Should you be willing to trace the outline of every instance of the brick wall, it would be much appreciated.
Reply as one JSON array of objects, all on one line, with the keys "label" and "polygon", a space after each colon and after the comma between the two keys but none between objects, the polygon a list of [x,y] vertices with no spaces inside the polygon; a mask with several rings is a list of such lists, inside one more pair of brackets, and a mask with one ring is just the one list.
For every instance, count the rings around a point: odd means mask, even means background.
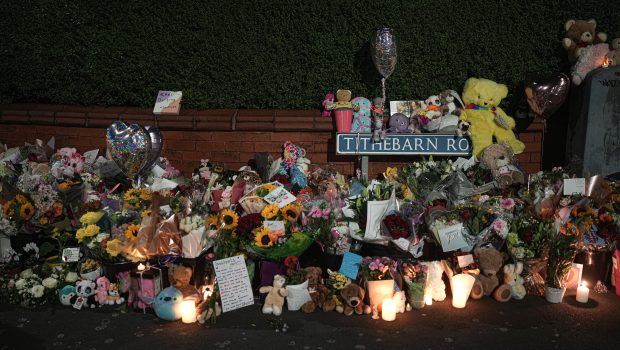
[{"label": "brick wall", "polygon": [[[218,109],[201,111],[182,109],[179,116],[153,116],[150,109],[131,107],[99,107],[32,104],[0,105],[0,140],[10,146],[20,145],[24,142],[33,142],[37,138],[47,141],[50,137],[55,136],[57,147],[69,146],[78,148],[82,152],[96,148],[105,149],[105,129],[113,122],[119,118],[128,123],[138,123],[142,125],[156,125],[161,129],[164,140],[163,154],[178,168],[187,174],[199,165],[202,158],[225,163],[228,169],[236,169],[248,163],[257,152],[270,152],[276,159],[280,155],[282,143],[289,140],[306,148],[307,156],[315,165],[333,164],[344,174],[354,174],[357,158],[353,156],[339,156],[335,154],[334,126],[331,119],[321,117],[319,110],[224,110]],[[518,158],[524,170],[531,173],[540,170],[541,162],[543,128],[541,122],[536,122],[518,136],[526,145],[526,150]],[[384,156],[370,157],[369,173],[371,177],[385,170],[386,166],[411,161],[416,157]]]}]

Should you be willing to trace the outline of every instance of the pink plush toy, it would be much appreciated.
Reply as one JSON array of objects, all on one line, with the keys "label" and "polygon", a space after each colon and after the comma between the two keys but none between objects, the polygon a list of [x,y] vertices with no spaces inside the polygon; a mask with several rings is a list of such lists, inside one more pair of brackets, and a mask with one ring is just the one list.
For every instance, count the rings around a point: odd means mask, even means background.
[{"label": "pink plush toy", "polygon": [[108,289],[110,285],[110,281],[104,276],[97,278],[96,283],[96,292],[95,299],[100,306],[106,304],[106,303],[108,296]]},{"label": "pink plush toy", "polygon": [[328,117],[332,116],[333,110],[333,109],[335,105],[334,98],[335,100],[335,95],[331,91],[326,94],[325,98],[322,103],[323,109],[322,116],[324,117]]},{"label": "pink plush toy", "polygon": [[580,85],[585,79],[589,72],[602,66],[605,62],[607,58],[607,54],[609,53],[609,45],[606,43],[587,46],[582,49],[578,59],[572,69],[572,82],[576,85]]}]

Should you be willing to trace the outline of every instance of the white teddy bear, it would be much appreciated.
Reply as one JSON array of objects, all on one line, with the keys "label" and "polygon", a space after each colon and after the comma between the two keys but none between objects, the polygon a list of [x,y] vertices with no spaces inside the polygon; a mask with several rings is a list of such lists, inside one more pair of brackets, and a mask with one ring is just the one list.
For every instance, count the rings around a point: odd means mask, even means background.
[{"label": "white teddy bear", "polygon": [[523,262],[518,262],[515,264],[509,264],[505,265],[503,269],[504,275],[504,282],[511,286],[512,295],[514,299],[521,300],[524,298],[527,293],[526,289],[525,289],[523,277],[520,276],[523,270]]},{"label": "white teddy bear", "polygon": [[285,281],[285,277],[280,275],[275,275],[274,277],[273,286],[264,286],[260,287],[259,292],[262,293],[268,293],[265,300],[262,310],[263,314],[272,314],[276,316],[281,315],[284,302],[285,298],[288,294],[288,290],[284,287]]}]

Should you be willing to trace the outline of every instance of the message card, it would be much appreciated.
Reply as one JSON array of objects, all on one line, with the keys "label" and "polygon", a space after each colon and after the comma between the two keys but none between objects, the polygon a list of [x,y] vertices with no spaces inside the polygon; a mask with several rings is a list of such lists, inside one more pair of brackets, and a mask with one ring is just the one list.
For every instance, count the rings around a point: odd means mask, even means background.
[{"label": "message card", "polygon": [[292,194],[282,187],[278,187],[265,196],[263,199],[270,204],[277,204],[280,209],[287,205],[295,201],[296,197]]},{"label": "message card", "polygon": [[339,272],[343,274],[352,280],[356,280],[361,263],[362,259],[362,256],[348,252],[344,252],[343,258]]},{"label": "message card", "polygon": [[254,304],[254,299],[251,284],[243,256],[236,256],[228,258],[214,261],[213,264],[219,288],[222,304],[222,309],[224,313],[230,311]]},{"label": "message card", "polygon": [[170,115],[178,115],[180,110],[180,106],[182,95],[182,91],[159,91],[154,108],[153,114]]},{"label": "message card", "polygon": [[585,178],[574,178],[570,179],[564,179],[563,194],[565,195],[569,195],[578,194],[585,195]]},{"label": "message card", "polygon": [[450,226],[438,230],[438,232],[443,251],[446,252],[457,250],[463,248],[468,247],[468,243],[465,241],[462,233],[463,229],[463,223]]}]

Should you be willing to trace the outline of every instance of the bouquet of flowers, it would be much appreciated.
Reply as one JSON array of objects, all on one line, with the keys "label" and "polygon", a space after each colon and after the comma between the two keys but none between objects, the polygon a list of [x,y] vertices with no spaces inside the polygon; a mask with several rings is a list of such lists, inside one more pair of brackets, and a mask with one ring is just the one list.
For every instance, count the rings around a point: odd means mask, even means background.
[{"label": "bouquet of flowers", "polygon": [[429,194],[440,182],[444,180],[456,170],[456,167],[452,160],[445,160],[435,161],[432,156],[419,162],[415,162],[401,168],[398,176],[402,183],[406,183],[416,199],[420,199],[426,201]]},{"label": "bouquet of flowers", "polygon": [[397,240],[401,238],[406,239],[410,237],[411,233],[410,228],[408,223],[403,216],[396,212],[392,212],[392,213],[385,216],[383,220],[383,224],[386,232],[393,240]]},{"label": "bouquet of flowers", "polygon": [[123,198],[124,201],[123,206],[124,209],[128,209],[135,210],[139,212],[147,209],[150,207],[152,200],[152,192],[145,188],[138,188],[136,189],[130,189],[124,193]]},{"label": "bouquet of flowers", "polygon": [[35,213],[35,209],[33,203],[25,196],[21,194],[17,194],[14,198],[6,202],[2,207],[2,217],[11,220],[19,222],[28,221],[33,217]]},{"label": "bouquet of flowers", "polygon": [[122,261],[120,254],[124,249],[126,242],[136,238],[137,232],[132,232],[130,227],[124,231],[124,237],[112,237],[110,233],[111,231],[111,223],[105,212],[101,211],[96,212],[88,212],[80,217],[80,221],[84,227],[77,230],[75,236],[77,241],[89,254],[89,256],[102,260],[109,261]]},{"label": "bouquet of flowers", "polygon": [[17,226],[15,222],[3,217],[1,218],[0,219],[0,236],[11,237],[16,235],[18,231],[18,230]]},{"label": "bouquet of flowers", "polygon": [[549,253],[546,282],[548,287],[561,288],[565,287],[568,275],[578,248],[580,230],[570,221],[558,228],[559,223],[556,223],[556,228],[549,232]]},{"label": "bouquet of flowers", "polygon": [[27,269],[21,272],[18,276],[12,277],[4,278],[0,287],[2,290],[3,298],[6,298],[9,303],[26,307],[31,308],[42,306],[49,302],[53,302],[57,298],[56,294],[56,290],[60,283],[59,281],[63,279],[57,270],[44,269],[42,266],[35,269]]},{"label": "bouquet of flowers", "polygon": [[397,268],[397,262],[388,257],[366,257],[362,259],[361,266],[362,273],[366,281],[371,281],[386,280],[393,279],[393,275]]},{"label": "bouquet of flowers", "polygon": [[507,245],[508,251],[514,261],[518,261],[536,258],[544,258],[546,255],[548,239],[547,233],[550,229],[550,225],[533,216],[524,215],[517,218],[512,224],[510,231],[507,236]]},{"label": "bouquet of flowers", "polygon": [[407,293],[408,299],[412,307],[419,309],[424,307],[425,303],[424,297],[426,288],[428,283],[428,272],[429,270],[427,265],[423,265],[415,261],[402,261],[399,265],[399,269],[407,286]]}]

